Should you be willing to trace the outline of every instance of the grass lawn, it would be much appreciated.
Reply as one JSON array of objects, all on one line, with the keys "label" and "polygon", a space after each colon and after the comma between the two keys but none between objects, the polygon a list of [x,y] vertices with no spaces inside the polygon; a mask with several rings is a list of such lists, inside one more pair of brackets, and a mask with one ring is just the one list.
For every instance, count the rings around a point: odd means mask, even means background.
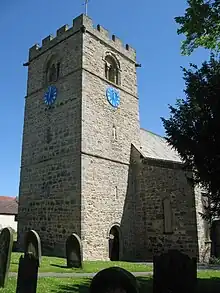
[{"label": "grass lawn", "polygon": [[[65,273],[84,272],[91,273],[100,271],[101,270],[115,265],[125,269],[131,272],[145,272],[152,271],[153,267],[149,265],[131,263],[127,262],[94,261],[85,261],[83,264],[83,269],[72,269],[66,268],[66,259],[62,258],[50,257],[42,257],[41,265],[39,271],[40,272],[53,272],[62,273],[67,272]],[[21,253],[12,253],[10,269],[11,272],[17,272],[18,270],[19,259],[21,255]]]},{"label": "grass lawn", "polygon": [[[38,281],[38,287],[37,292],[52,293],[52,292],[63,293],[71,292],[80,293],[89,293],[89,287],[91,280],[85,278],[81,279],[65,278],[40,278]],[[220,272],[212,271],[206,272],[198,273],[198,282],[197,293],[220,293]],[[139,277],[137,278],[140,284],[140,293],[152,293],[152,277]],[[9,278],[6,288],[0,289],[0,293],[14,293],[16,289],[16,278]]]}]

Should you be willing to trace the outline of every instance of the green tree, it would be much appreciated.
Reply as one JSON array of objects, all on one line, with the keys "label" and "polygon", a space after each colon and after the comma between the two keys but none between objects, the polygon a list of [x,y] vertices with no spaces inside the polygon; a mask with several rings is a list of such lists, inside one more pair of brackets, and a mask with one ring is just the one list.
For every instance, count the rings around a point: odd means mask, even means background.
[{"label": "green tree", "polygon": [[202,64],[201,69],[191,63],[189,69],[183,68],[184,79],[185,83],[185,99],[178,99],[176,103],[175,107],[169,105],[170,115],[169,119],[161,118],[165,129],[166,137],[167,141],[179,154],[186,166],[192,170],[195,178],[195,183],[200,183],[207,191],[211,206],[207,214],[210,219],[216,216],[220,216],[220,62],[211,55],[210,60]]},{"label": "green tree", "polygon": [[220,50],[220,0],[187,0],[188,6],[185,12],[184,16],[180,16],[175,18],[176,23],[180,26],[176,33],[180,34],[184,34],[186,38],[182,43],[181,47],[181,51],[183,55],[190,55],[196,48],[201,47],[219,52]]}]

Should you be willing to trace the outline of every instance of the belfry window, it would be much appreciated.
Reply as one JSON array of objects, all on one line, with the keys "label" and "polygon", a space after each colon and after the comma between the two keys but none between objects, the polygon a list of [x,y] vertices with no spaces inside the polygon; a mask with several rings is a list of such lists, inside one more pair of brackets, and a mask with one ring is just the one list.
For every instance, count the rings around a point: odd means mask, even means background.
[{"label": "belfry window", "polygon": [[57,81],[58,77],[59,79],[60,71],[60,63],[56,58],[52,58],[48,63],[47,65],[46,72],[46,83],[51,83]]},{"label": "belfry window", "polygon": [[111,82],[117,84],[118,86],[120,82],[120,78],[119,65],[117,63],[116,58],[115,58],[111,55],[107,55],[105,58],[105,75],[106,79],[107,79]]}]

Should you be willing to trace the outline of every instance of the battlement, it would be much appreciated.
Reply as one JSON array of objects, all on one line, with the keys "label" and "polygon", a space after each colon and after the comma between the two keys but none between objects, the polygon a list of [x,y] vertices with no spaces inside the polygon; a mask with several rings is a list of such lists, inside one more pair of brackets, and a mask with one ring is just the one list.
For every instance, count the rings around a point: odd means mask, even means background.
[{"label": "battlement", "polygon": [[60,28],[56,32],[56,36],[50,35],[42,40],[42,45],[36,44],[29,49],[29,61],[30,61],[38,56],[48,49],[52,47],[63,40],[78,32],[79,31],[86,32],[91,34],[97,38],[107,43],[108,45],[113,47],[120,52],[125,55],[129,58],[135,61],[136,59],[136,51],[128,44],[124,45],[122,41],[114,35],[111,36],[108,30],[107,30],[99,24],[95,27],[92,20],[87,15],[82,14],[73,20],[72,26],[65,25]]}]

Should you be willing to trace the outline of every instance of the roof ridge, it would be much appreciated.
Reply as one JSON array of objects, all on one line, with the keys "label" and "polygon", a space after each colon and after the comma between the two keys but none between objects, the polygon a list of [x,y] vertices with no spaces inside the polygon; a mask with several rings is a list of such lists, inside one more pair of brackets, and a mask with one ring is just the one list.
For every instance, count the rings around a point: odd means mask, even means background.
[{"label": "roof ridge", "polygon": [[17,197],[9,196],[1,196],[0,194],[0,200],[15,200],[16,198]]},{"label": "roof ridge", "polygon": [[164,139],[166,138],[161,135],[154,132],[141,127],[140,129],[147,132],[162,138]]},{"label": "roof ridge", "polygon": [[182,161],[178,153],[173,147],[169,145],[165,137],[163,137],[145,129],[141,128],[141,141],[142,151],[145,157],[157,159],[161,160],[173,161],[177,162]]},{"label": "roof ridge", "polygon": [[15,197],[0,196],[0,214],[16,215],[18,212],[18,203],[15,198]]}]

